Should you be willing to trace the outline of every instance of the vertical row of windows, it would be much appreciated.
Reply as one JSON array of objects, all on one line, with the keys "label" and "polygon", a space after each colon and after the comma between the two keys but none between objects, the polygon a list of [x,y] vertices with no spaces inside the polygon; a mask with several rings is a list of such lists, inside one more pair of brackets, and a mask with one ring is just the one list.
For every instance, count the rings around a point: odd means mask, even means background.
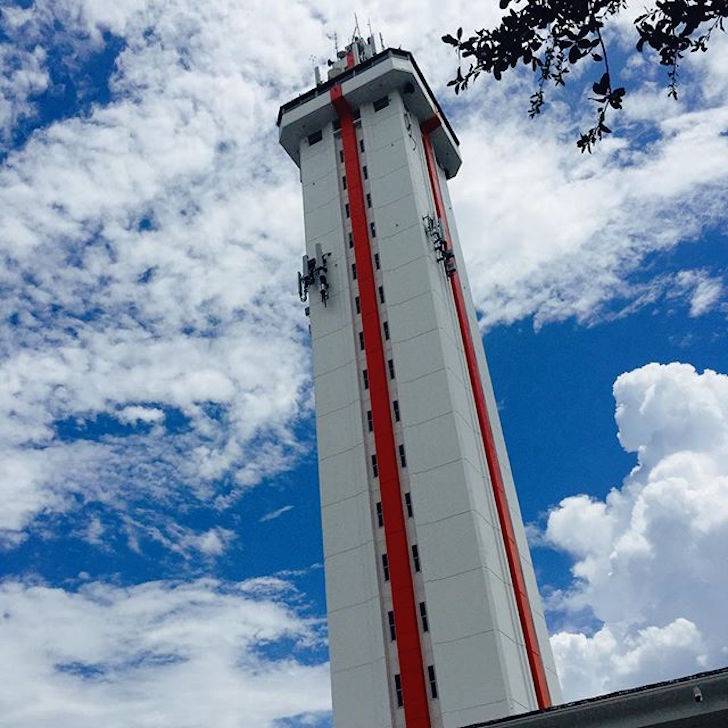
[{"label": "vertical row of windows", "polygon": [[433,699],[437,699],[438,695],[434,666],[429,664],[428,669],[428,675],[431,695]]},{"label": "vertical row of windows", "polygon": [[403,696],[402,691],[401,678],[400,674],[395,674],[394,678],[396,698],[398,707],[403,707]]},{"label": "vertical row of windows", "polygon": [[390,634],[390,641],[396,641],[396,631],[394,615],[394,611],[388,611],[388,622]]},{"label": "vertical row of windows", "polygon": [[425,602],[419,602],[419,608],[422,627],[422,632],[429,632],[429,624],[427,614],[426,606]]},{"label": "vertical row of windows", "polygon": [[415,572],[420,572],[421,568],[420,567],[420,563],[418,547],[415,543],[411,548]]},{"label": "vertical row of windows", "polygon": [[[394,674],[395,694],[398,708],[404,707],[401,674]],[[387,625],[391,642],[395,642],[397,638],[394,610],[387,610]],[[422,633],[429,632],[429,622],[425,602],[418,602]],[[427,667],[430,692],[433,699],[438,697],[434,666]],[[390,582],[390,573],[388,556],[386,553],[380,555],[384,582]],[[418,545],[411,545],[413,570],[420,573],[421,568]],[[403,494],[407,518],[413,518],[413,507],[410,491]],[[375,505],[377,526],[383,528],[384,522],[382,501],[378,501]],[[398,400],[392,400],[394,421],[398,423],[402,419]],[[406,469],[407,463],[404,445],[400,444],[398,450],[400,466]],[[376,454],[371,454],[372,476],[378,478],[378,464]],[[387,96],[375,102],[375,112],[384,108],[390,103]],[[387,359],[388,374],[391,380],[395,379],[394,359]],[[371,410],[367,410],[366,416],[368,432],[373,432],[373,415]],[[390,339],[389,323],[385,319],[382,323],[383,336],[385,341]],[[377,291],[380,305],[384,305],[386,300],[383,286],[379,285]],[[373,260],[375,270],[381,270],[380,254],[374,251]],[[369,389],[368,369],[362,369],[364,389]],[[365,350],[365,339],[363,331],[358,331],[360,350]],[[369,221],[371,239],[376,238],[376,227],[374,221]],[[360,296],[356,296],[354,301],[356,313],[361,314]],[[365,196],[366,205],[370,210],[372,206],[372,196],[369,191]],[[353,232],[348,232],[348,244],[350,249],[354,248]],[[362,176],[365,181],[369,178],[367,165],[362,165]],[[352,279],[357,280],[356,264],[352,261],[351,268]],[[348,184],[346,175],[342,175],[342,189],[347,190]],[[346,217],[350,219],[351,214],[350,205],[346,201],[345,206]],[[362,154],[365,150],[364,139],[359,138],[359,148]],[[344,152],[340,149],[338,157],[344,163]]]},{"label": "vertical row of windows", "polygon": [[[428,671],[428,678],[431,696],[434,700],[438,698],[438,693],[434,667],[433,665],[429,665],[427,669]],[[403,697],[401,679],[400,673],[394,675],[395,694],[398,707],[403,707]]]}]

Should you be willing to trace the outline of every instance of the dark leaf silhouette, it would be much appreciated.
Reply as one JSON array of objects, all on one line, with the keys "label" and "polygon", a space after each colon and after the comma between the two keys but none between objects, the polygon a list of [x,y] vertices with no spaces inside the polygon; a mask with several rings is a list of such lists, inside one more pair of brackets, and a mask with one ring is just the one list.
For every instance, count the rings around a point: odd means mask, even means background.
[{"label": "dark leaf silhouette", "polygon": [[[583,152],[590,152],[603,135],[613,132],[604,122],[608,111],[622,109],[626,91],[624,87],[612,88],[607,50],[601,30],[627,6],[627,0],[500,0],[499,7],[504,13],[497,28],[476,30],[471,37],[463,38],[463,28],[458,28],[455,35],[442,35],[443,42],[456,47],[460,63],[456,77],[449,82],[456,94],[466,89],[482,72],[501,80],[505,72],[520,65],[528,66],[536,77],[537,90],[530,96],[528,114],[533,117],[539,114],[545,102],[545,87],[550,81],[555,87],[564,86],[570,68],[586,58],[603,65],[602,77],[592,85],[596,119],[593,128],[578,134],[577,147]],[[706,52],[714,30],[725,31],[724,23],[728,15],[728,0],[652,0],[634,23],[637,35],[636,52],[653,55],[667,70],[667,92],[669,97],[678,98],[679,63],[688,52]],[[462,62],[466,58],[468,68],[463,72]]]}]

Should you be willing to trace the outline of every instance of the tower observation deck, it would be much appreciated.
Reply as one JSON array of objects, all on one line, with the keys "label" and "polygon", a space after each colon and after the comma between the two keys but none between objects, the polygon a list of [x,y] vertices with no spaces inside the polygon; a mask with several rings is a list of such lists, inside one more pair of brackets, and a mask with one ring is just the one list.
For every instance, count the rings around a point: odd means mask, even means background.
[{"label": "tower observation deck", "polygon": [[280,142],[300,169],[304,203],[306,250],[298,283],[301,298],[307,302],[311,326],[334,722],[336,728],[453,728],[543,708],[559,702],[559,688],[542,609],[446,185],[462,164],[458,140],[410,52],[390,48],[378,51],[373,38],[357,38],[330,63],[329,78],[279,109]]}]

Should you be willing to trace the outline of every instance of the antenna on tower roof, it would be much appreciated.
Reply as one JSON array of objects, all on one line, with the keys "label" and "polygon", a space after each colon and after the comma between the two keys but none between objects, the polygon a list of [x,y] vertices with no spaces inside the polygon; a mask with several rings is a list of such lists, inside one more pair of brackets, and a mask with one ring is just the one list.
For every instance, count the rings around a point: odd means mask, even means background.
[{"label": "antenna on tower roof", "polygon": [[382,34],[380,31],[379,36],[381,48],[383,51],[385,47]]},{"label": "antenna on tower roof", "polygon": [[352,35],[352,40],[355,40],[361,33],[359,26],[357,14],[355,12],[354,14],[355,26]]}]

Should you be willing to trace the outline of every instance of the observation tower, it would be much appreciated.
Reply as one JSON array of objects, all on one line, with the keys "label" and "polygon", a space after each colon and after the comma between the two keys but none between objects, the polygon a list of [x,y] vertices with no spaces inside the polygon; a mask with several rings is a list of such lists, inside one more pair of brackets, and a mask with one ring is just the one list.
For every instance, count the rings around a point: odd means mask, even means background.
[{"label": "observation tower", "polygon": [[317,71],[315,87],[281,107],[278,119],[281,143],[300,170],[304,203],[306,250],[298,283],[310,320],[313,353],[319,468],[334,719],[335,728],[453,728],[558,704],[559,688],[539,595],[446,185],[462,165],[458,140],[410,52],[377,48],[375,39],[357,37],[330,63],[326,80]]}]

